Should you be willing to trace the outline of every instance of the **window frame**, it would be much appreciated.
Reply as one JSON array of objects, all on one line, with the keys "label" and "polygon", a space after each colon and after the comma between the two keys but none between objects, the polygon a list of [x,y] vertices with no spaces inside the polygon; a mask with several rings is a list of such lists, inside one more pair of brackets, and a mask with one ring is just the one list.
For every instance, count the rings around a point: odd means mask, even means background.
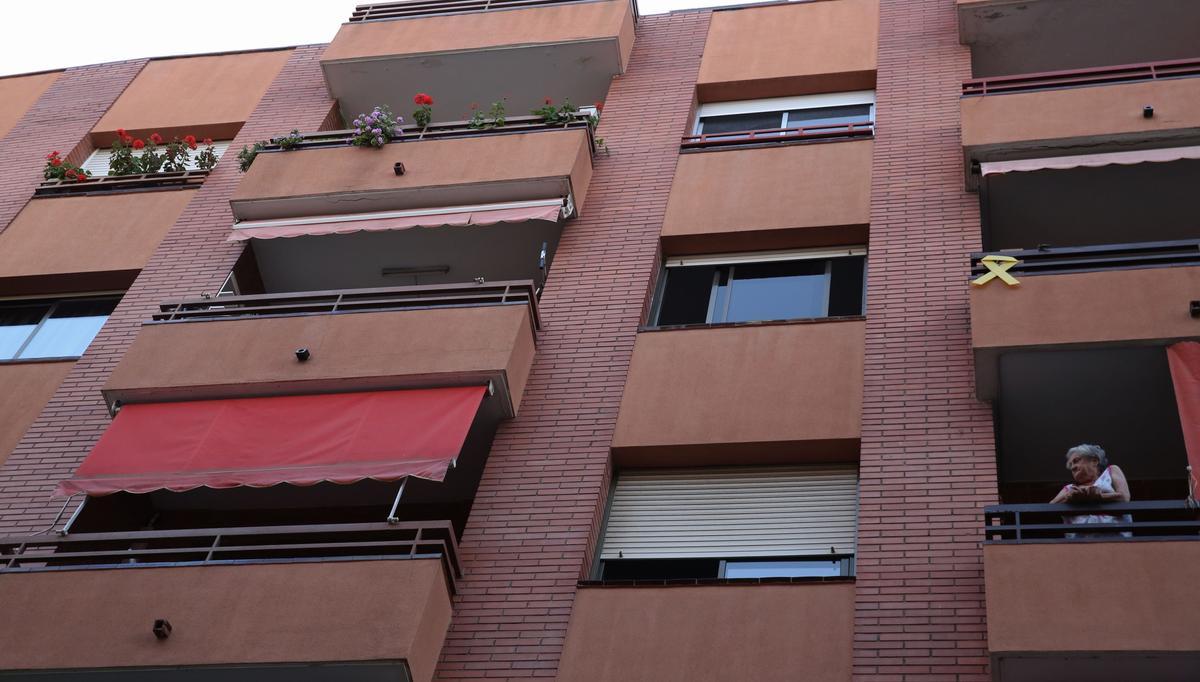
[{"label": "window frame", "polygon": [[[48,297],[44,296],[4,298],[0,300],[0,309],[10,306],[25,305],[48,305],[46,311],[9,358],[0,358],[0,364],[19,362],[32,362],[77,359],[84,354],[72,355],[21,357],[21,355],[33,341],[62,304],[90,301],[114,300],[114,309],[120,302],[125,292],[121,291],[110,291],[58,297]],[[95,337],[94,335],[84,349],[84,353]],[[105,325],[112,314],[112,312],[105,318]]]},{"label": "window frame", "polygon": [[[869,114],[869,124],[873,127],[876,119],[875,90],[862,90],[835,93],[724,102],[701,104],[697,107],[692,129],[695,136],[703,135],[703,119],[709,117],[759,113],[780,113],[780,128],[788,128],[787,113],[792,110],[817,109],[841,106],[870,105]],[[731,132],[721,134],[737,135]]]},{"label": "window frame", "polygon": [[[854,246],[795,250],[734,253],[669,257],[665,259],[660,269],[645,328],[650,329],[669,329],[706,327],[831,319],[841,319],[843,315],[832,318],[828,315],[830,295],[832,260],[836,258],[853,257],[864,257],[861,314],[849,317],[862,317],[866,310],[867,248],[864,244]],[[826,314],[818,317],[794,318],[739,322],[712,321],[718,288],[715,283],[720,274],[720,267],[729,267],[730,281],[737,265],[814,260],[826,259],[824,309]],[[718,269],[714,276],[714,284],[710,287],[708,309],[705,322],[697,323],[662,325],[659,321],[670,268],[681,268],[691,266],[714,266]],[[725,301],[727,311],[730,298]]]}]

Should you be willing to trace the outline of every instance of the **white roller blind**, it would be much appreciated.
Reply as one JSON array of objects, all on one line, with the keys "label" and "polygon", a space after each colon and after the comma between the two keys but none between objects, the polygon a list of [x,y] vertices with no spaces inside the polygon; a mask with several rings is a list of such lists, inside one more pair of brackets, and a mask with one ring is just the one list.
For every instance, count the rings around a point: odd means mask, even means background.
[{"label": "white roller blind", "polygon": [[[111,148],[96,149],[82,165],[83,169],[90,171],[93,176],[108,176],[109,162],[111,155]],[[214,151],[217,157],[221,158],[230,145],[230,141],[214,141]],[[191,170],[196,170],[196,154],[204,148],[198,145],[198,149],[191,152],[191,159],[187,167]],[[135,149],[134,156],[140,156],[142,152]]]},{"label": "white roller blind", "polygon": [[776,467],[684,469],[623,472],[617,481],[601,549],[601,559],[820,555],[854,553],[857,506],[857,470],[851,466],[821,467],[788,466]]}]

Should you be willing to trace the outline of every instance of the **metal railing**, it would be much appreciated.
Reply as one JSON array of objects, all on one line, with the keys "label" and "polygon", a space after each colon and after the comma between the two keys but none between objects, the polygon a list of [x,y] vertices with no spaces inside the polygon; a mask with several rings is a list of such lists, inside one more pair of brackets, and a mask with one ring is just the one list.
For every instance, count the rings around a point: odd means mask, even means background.
[{"label": "metal railing", "polygon": [[535,330],[541,328],[535,286],[531,279],[480,283],[430,285],[321,291],[204,298],[165,302],[160,305],[160,312],[153,315],[152,322],[170,323],[177,322],[267,316],[387,311],[396,310],[517,304],[528,306]]},{"label": "metal railing", "polygon": [[388,2],[357,5],[348,21],[352,23],[413,18],[441,15],[472,13],[502,10],[507,10],[556,5],[577,4],[584,2],[593,2],[599,0],[407,0],[400,2]]},{"label": "metal railing", "polygon": [[166,188],[186,189],[200,187],[211,171],[202,170],[191,170],[187,171],[163,172],[134,175],[104,176],[93,177],[83,182],[68,180],[50,180],[42,182],[35,190],[35,196],[51,196],[67,194],[71,195],[131,190]]},{"label": "metal railing", "polygon": [[340,560],[372,560],[440,558],[450,590],[462,573],[454,530],[449,521],[424,521],[420,522],[332,524],[246,527],[32,536],[0,538],[0,575],[9,573],[107,568],[192,566]]},{"label": "metal railing", "polygon": [[[441,139],[551,131],[569,129],[587,129],[591,150],[595,152],[595,142],[589,114],[580,112],[574,120],[566,124],[548,124],[540,116],[516,116],[508,117],[504,126],[487,128],[472,128],[468,121],[456,121],[433,123],[425,129],[415,125],[399,126],[399,133],[390,138],[389,143],[402,143]],[[347,146],[356,133],[352,129],[339,130],[300,134],[301,140],[292,150]],[[284,152],[277,143],[270,143],[263,147],[262,152]]]},{"label": "metal railing", "polygon": [[1011,273],[1030,275],[1075,272],[1085,272],[1183,265],[1200,265],[1200,240],[1171,241],[1074,247],[1058,247],[1046,246],[1038,249],[1020,250],[1003,250],[970,254],[972,278],[988,272],[979,259],[989,255],[1004,255],[1016,258],[1020,261],[1007,271]]},{"label": "metal railing", "polygon": [[[993,544],[1142,540],[1200,540],[1200,508],[1186,500],[1091,504],[1016,504],[987,506],[984,511],[984,543]],[[1092,514],[1110,515],[1119,518],[1127,514],[1132,518],[1130,522],[1082,524],[1066,523],[1064,517]]]},{"label": "metal railing", "polygon": [[754,145],[776,143],[854,138],[868,138],[874,135],[874,124],[870,122],[815,126],[782,128],[702,134],[682,137],[681,149],[699,149],[719,147]]},{"label": "metal railing", "polygon": [[1115,66],[1045,72],[974,79],[965,81],[962,86],[962,93],[964,97],[1065,88],[1200,76],[1200,59],[1188,59],[1140,63]]}]

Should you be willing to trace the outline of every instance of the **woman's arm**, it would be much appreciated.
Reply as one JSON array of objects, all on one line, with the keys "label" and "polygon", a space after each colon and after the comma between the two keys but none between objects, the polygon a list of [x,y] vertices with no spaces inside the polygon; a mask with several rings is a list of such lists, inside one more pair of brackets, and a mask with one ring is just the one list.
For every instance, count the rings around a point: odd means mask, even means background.
[{"label": "woman's arm", "polygon": [[1063,503],[1069,501],[1074,494],[1074,485],[1066,485],[1059,492],[1050,502],[1052,504]]},{"label": "woman's arm", "polygon": [[1111,465],[1109,469],[1114,491],[1112,493],[1100,492],[1100,500],[1108,502],[1128,502],[1131,498],[1127,481],[1121,469],[1115,465]]}]

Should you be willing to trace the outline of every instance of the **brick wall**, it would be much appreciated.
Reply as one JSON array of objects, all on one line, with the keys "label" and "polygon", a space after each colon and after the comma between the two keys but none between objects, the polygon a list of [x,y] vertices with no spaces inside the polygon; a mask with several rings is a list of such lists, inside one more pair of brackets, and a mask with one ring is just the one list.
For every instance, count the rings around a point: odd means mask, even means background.
[{"label": "brick wall", "polygon": [[[164,299],[196,296],[203,292],[216,292],[244,246],[225,242],[233,221],[228,201],[239,179],[235,151],[256,140],[272,137],[291,129],[314,130],[326,119],[332,106],[318,63],[323,46],[297,47],[235,139],[228,156],[219,163],[161,243],[110,319],[25,435],[0,472],[0,535],[39,530],[49,525],[63,503],[49,497],[55,483],[71,474],[110,422],[99,390],[143,322]],[[58,94],[64,81],[74,82],[65,75],[42,98],[35,109],[42,110],[47,97],[66,97],[66,93]],[[29,124],[29,115],[17,127]]]},{"label": "brick wall", "polygon": [[963,191],[958,103],[961,81],[970,77],[969,50],[958,44],[953,0],[881,0],[877,97],[878,129],[874,150],[860,489],[860,508],[856,598],[855,680],[989,680],[980,540],[981,507],[997,500],[991,410],[974,399],[968,311],[968,253],[981,247],[977,197]]},{"label": "brick wall", "polygon": [[8,226],[32,196],[34,190],[41,181],[46,154],[57,149],[65,158],[83,141],[100,118],[148,61],[143,59],[100,65],[71,68],[59,76],[0,142],[0,233]]},{"label": "brick wall", "polygon": [[614,80],[597,134],[606,140],[612,154],[597,156],[585,214],[566,226],[540,306],[546,322],[519,417],[501,427],[493,446],[462,542],[465,578],[459,584],[454,617],[438,672],[439,679],[499,679],[555,676],[578,579],[589,560],[595,527],[605,500],[609,471],[609,448],[635,336],[651,275],[656,268],[658,237],[675,168],[680,136],[685,132],[709,17],[708,12],[642,17],[627,74]]}]

